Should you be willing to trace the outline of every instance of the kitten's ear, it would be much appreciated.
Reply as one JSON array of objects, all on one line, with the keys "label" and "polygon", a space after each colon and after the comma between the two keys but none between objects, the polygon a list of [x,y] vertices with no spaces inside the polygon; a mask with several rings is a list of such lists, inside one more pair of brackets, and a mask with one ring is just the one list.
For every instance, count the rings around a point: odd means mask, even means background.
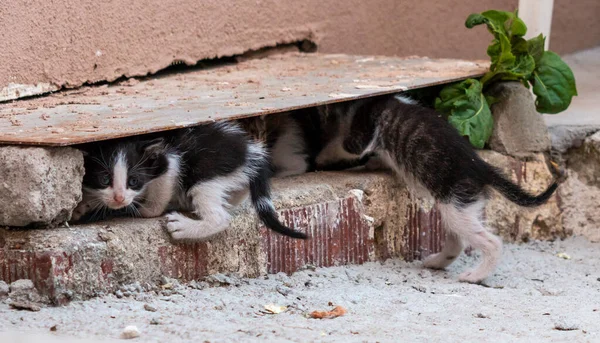
[{"label": "kitten's ear", "polygon": [[145,141],[141,143],[141,147],[140,147],[143,152],[151,154],[158,154],[162,153],[165,149],[166,147],[165,142],[163,138],[156,138],[156,139]]}]

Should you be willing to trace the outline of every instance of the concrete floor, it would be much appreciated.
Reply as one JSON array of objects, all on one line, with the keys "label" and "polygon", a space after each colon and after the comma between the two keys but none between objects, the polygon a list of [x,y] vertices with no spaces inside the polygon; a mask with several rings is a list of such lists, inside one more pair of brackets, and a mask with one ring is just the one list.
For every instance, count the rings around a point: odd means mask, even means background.
[{"label": "concrete floor", "polygon": [[[600,253],[600,243],[593,244],[579,237],[550,243],[535,241],[522,245],[506,244],[500,267],[486,282],[487,287],[457,282],[457,274],[476,263],[476,257],[463,256],[446,271],[423,270],[420,262],[408,263],[398,260],[354,266],[308,269],[289,275],[279,274],[257,279],[233,279],[233,285],[198,289],[185,285],[172,284],[167,295],[144,292],[120,299],[111,295],[84,302],[74,302],[65,307],[43,308],[38,312],[15,311],[0,302],[0,342],[73,342],[69,338],[117,341],[125,326],[135,325],[140,331],[138,342],[448,342],[600,342]],[[347,308],[347,313],[340,318],[319,320],[306,318],[311,311],[331,309],[335,304]],[[287,310],[279,314],[264,314],[267,304],[286,306]]]}]

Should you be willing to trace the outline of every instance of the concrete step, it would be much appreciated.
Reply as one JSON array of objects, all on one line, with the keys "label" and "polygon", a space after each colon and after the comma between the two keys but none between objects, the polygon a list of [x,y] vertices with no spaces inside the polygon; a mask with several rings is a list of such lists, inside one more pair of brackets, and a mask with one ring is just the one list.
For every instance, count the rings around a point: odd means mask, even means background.
[{"label": "concrete step", "polygon": [[[284,222],[291,227],[308,232],[312,239],[305,241],[296,241],[277,235],[260,224],[247,203],[236,211],[230,228],[207,242],[188,244],[171,244],[161,219],[121,219],[81,226],[42,230],[16,230],[0,229],[0,279],[10,283],[19,279],[31,279],[40,293],[56,304],[63,304],[72,299],[85,299],[102,293],[113,292],[123,285],[139,282],[143,285],[155,285],[165,276],[186,281],[197,280],[214,273],[233,273],[250,277],[279,272],[292,273],[305,265],[324,266],[354,264],[396,257],[412,260],[421,258],[441,249],[443,234],[440,218],[432,203],[412,198],[403,185],[384,173],[347,172],[312,173],[300,176],[274,180],[275,204]],[[514,241],[531,238],[553,238],[565,235],[560,218],[561,214],[556,196],[544,206],[531,210],[519,209],[494,193],[486,209],[486,216],[491,227],[502,234],[505,239]],[[481,156],[505,170],[515,181],[534,193],[539,192],[549,184],[552,177],[543,154],[534,154],[518,159],[485,150]]]}]

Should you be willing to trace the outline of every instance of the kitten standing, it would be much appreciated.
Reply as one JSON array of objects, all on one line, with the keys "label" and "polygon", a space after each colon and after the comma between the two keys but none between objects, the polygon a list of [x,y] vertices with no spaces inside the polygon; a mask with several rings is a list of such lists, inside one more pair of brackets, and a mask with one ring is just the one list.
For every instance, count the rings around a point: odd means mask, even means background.
[{"label": "kitten standing", "polygon": [[266,226],[282,234],[296,238],[306,238],[305,234],[289,229],[280,223],[270,198],[269,181],[272,174],[268,157],[263,145],[254,141],[236,125],[231,123],[217,123],[116,141],[102,142],[84,147],[85,154],[84,199],[76,209],[73,216],[75,220],[81,219],[86,213],[110,210],[125,210],[142,217],[154,217],[162,215],[166,211],[188,211],[197,218],[191,218],[178,212],[167,214],[167,229],[175,240],[203,240],[226,229],[230,220],[229,210],[245,199],[249,190],[252,202],[260,218]]},{"label": "kitten standing", "polygon": [[[452,263],[462,252],[464,243],[482,252],[482,261],[478,266],[461,274],[459,280],[475,283],[480,282],[492,273],[499,261],[503,245],[499,238],[488,231],[482,220],[482,213],[488,187],[495,188],[509,200],[521,206],[538,206],[547,201],[558,186],[555,182],[539,196],[532,196],[507,179],[494,167],[482,160],[467,141],[439,114],[431,109],[417,105],[410,99],[398,96],[384,96],[362,100],[319,107],[305,114],[294,117],[297,127],[301,128],[306,141],[303,153],[294,157],[299,161],[306,161],[306,170],[340,169],[363,164],[372,157],[404,179],[411,190],[421,196],[429,196],[436,199],[446,231],[445,244],[442,251],[425,259],[424,265],[430,268],[444,268]],[[273,160],[274,165],[298,164],[289,157],[283,160]],[[285,145],[288,140],[277,140],[274,146]]]}]

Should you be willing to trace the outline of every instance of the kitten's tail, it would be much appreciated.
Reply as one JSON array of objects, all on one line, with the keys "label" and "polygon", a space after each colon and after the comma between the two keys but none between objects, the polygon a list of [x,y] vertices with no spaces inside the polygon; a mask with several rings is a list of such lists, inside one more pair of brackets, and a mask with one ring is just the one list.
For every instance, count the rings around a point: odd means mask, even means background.
[{"label": "kitten's tail", "polygon": [[538,195],[534,196],[525,191],[519,186],[513,183],[500,173],[497,169],[490,166],[489,177],[490,175],[490,185],[504,195],[510,201],[518,205],[526,207],[535,207],[544,204],[553,194],[559,185],[555,180],[545,191]]},{"label": "kitten's tail", "polygon": [[278,216],[271,200],[269,179],[272,175],[271,167],[266,159],[263,159],[260,163],[258,170],[250,179],[249,185],[252,204],[254,206],[258,216],[265,226],[279,233],[293,238],[306,239],[307,235],[306,234],[287,227],[279,221]]}]

